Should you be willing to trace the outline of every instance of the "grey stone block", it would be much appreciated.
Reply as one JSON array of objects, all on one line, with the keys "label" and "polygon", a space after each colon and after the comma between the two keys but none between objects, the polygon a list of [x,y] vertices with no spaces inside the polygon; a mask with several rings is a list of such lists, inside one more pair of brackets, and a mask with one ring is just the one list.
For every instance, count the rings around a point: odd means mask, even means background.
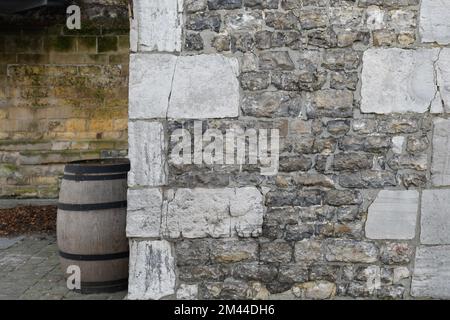
[{"label": "grey stone block", "polygon": [[424,190],[422,196],[421,229],[421,233],[420,240],[422,244],[450,244],[450,190]]},{"label": "grey stone block", "polygon": [[366,236],[371,239],[413,239],[415,236],[416,225],[419,203],[419,193],[413,190],[397,191],[382,190],[369,208],[368,216],[365,228]]},{"label": "grey stone block", "polygon": [[421,38],[421,41],[426,43],[431,42],[436,42],[440,44],[450,44],[450,0],[421,0],[419,29]]},{"label": "grey stone block", "polygon": [[444,298],[450,298],[450,246],[436,246],[430,247],[422,246],[417,249],[415,263],[415,267],[412,280],[411,295],[415,297]]}]

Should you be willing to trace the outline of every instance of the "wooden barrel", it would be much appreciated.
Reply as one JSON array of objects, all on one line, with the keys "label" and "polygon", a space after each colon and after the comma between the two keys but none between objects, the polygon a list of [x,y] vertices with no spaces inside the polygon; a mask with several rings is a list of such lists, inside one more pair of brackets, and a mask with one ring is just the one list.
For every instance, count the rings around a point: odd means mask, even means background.
[{"label": "wooden barrel", "polygon": [[67,272],[69,266],[79,266],[82,293],[114,292],[126,289],[128,280],[128,268],[129,248],[126,234],[127,176],[130,166],[128,159],[112,159],[110,160],[94,160],[74,162],[66,165],[61,187],[58,206],[57,225],[57,239],[61,263],[65,276],[71,276]]}]

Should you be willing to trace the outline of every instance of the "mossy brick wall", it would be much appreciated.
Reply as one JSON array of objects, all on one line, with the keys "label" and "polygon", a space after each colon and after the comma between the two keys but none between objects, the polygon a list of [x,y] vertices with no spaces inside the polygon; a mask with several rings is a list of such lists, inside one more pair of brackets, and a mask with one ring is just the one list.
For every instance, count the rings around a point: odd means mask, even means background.
[{"label": "mossy brick wall", "polygon": [[59,181],[65,163],[74,160],[126,155],[127,145],[127,113],[129,30],[128,9],[125,1],[86,0],[80,4],[82,8],[82,30],[70,31],[65,26],[65,9],[40,9],[18,15],[0,16],[0,198],[57,198]]}]

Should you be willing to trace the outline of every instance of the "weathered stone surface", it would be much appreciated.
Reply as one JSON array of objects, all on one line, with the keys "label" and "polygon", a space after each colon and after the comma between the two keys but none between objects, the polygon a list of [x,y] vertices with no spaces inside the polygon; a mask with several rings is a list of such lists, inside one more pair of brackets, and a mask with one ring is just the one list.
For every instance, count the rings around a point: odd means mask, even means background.
[{"label": "weathered stone surface", "polygon": [[150,189],[128,189],[128,195],[127,222],[126,231],[128,237],[145,237],[150,238],[155,237],[159,237],[160,233],[163,198],[161,190],[157,188]]},{"label": "weathered stone surface", "polygon": [[130,59],[129,102],[129,119],[166,118],[169,99],[172,89],[172,83],[175,71],[177,57],[169,54],[131,54]]},{"label": "weathered stone surface", "polygon": [[252,280],[256,280],[265,282],[269,282],[274,280],[278,273],[277,267],[273,265],[262,264],[258,262],[252,262],[250,263],[238,263],[233,265],[232,270],[232,274],[234,278],[239,279]]},{"label": "weathered stone surface", "polygon": [[376,261],[378,257],[379,251],[377,247],[374,243],[368,242],[359,241],[341,240],[334,240],[326,242],[325,251],[325,257],[327,261],[334,262],[353,262],[372,263]]},{"label": "weathered stone surface", "polygon": [[380,250],[381,251],[380,256],[382,262],[386,264],[407,264],[410,262],[413,252],[413,248],[407,243],[398,243],[394,242],[392,243],[388,243],[382,246]]},{"label": "weathered stone surface", "polygon": [[332,298],[336,293],[336,285],[333,283],[325,281],[319,281],[315,282],[308,282],[296,285],[292,289],[292,291],[296,297],[306,299],[316,299],[320,300]]},{"label": "weathered stone surface", "polygon": [[422,0],[421,2],[419,27],[421,39],[422,42],[436,42],[440,44],[450,44],[450,9],[449,11],[450,4],[450,0]]},{"label": "weathered stone surface", "polygon": [[321,242],[319,241],[305,239],[300,241],[295,244],[295,248],[294,252],[295,260],[296,262],[305,261],[310,262],[314,262],[323,260],[323,256],[321,248]]},{"label": "weathered stone surface", "polygon": [[176,293],[176,298],[180,300],[194,300],[198,299],[198,285],[181,284],[178,289]]},{"label": "weathered stone surface", "polygon": [[420,246],[417,250],[416,254],[415,265],[412,281],[411,294],[415,297],[422,297],[441,298],[446,299],[450,298],[450,246],[434,246],[430,247],[424,246]]},{"label": "weathered stone surface", "polygon": [[232,263],[246,261],[257,260],[258,252],[258,245],[256,241],[250,240],[244,240],[238,241],[234,239],[227,239],[223,240],[215,240],[210,244],[211,256],[212,261],[216,263]]},{"label": "weathered stone surface", "polygon": [[172,252],[172,245],[166,241],[158,241],[132,240],[130,246],[130,259],[128,299],[135,300],[146,300],[150,299],[155,300],[175,294],[175,283],[176,279],[174,258]]},{"label": "weathered stone surface", "polygon": [[238,117],[240,99],[238,75],[238,66],[236,58],[227,58],[220,55],[175,56],[166,54],[136,54],[131,57],[130,95],[130,119],[170,118],[187,119]]},{"label": "weathered stone surface", "polygon": [[277,262],[282,263],[289,263],[292,259],[292,248],[289,242],[281,240],[277,240],[272,242],[262,243],[260,245],[260,257],[261,261],[266,262],[273,263]]},{"label": "weathered stone surface", "polygon": [[300,103],[300,97],[294,94],[283,93],[265,92],[250,93],[245,96],[242,102],[242,110],[244,114],[248,116],[263,117],[288,116],[297,117],[300,113],[301,104]]},{"label": "weathered stone surface", "polygon": [[219,55],[200,55],[198,56],[187,56],[178,58],[175,75],[173,80],[172,93],[167,114],[169,118],[192,118],[196,119],[203,118],[215,118],[238,117],[240,99],[238,75],[238,63],[236,58],[229,58]]},{"label": "weathered stone surface", "polygon": [[450,185],[450,169],[448,163],[450,160],[450,120],[440,118],[436,118],[434,121],[433,148],[432,164],[431,168],[432,180],[433,185],[438,186],[446,186]]},{"label": "weathered stone surface", "polygon": [[421,226],[421,235],[420,239],[422,244],[450,244],[450,210],[449,206],[450,190],[446,189],[440,190],[424,190],[422,194],[422,203]]},{"label": "weathered stone surface", "polygon": [[190,13],[191,12],[196,12],[205,10],[207,7],[207,0],[184,0],[186,10]]},{"label": "weathered stone surface", "polygon": [[309,277],[309,272],[307,266],[299,263],[293,264],[284,264],[280,266],[277,280],[281,283],[291,284],[304,282],[308,281]]},{"label": "weathered stone surface", "polygon": [[345,170],[354,171],[358,171],[364,169],[368,169],[372,168],[373,164],[373,155],[368,154],[352,153],[339,153],[334,156],[333,163],[333,168],[337,171]]},{"label": "weathered stone surface", "polygon": [[137,49],[140,51],[152,51],[169,52],[180,51],[182,41],[181,37],[182,33],[181,22],[182,22],[183,0],[157,0],[153,1],[139,0],[133,2],[134,8],[134,21],[135,31],[137,34]]},{"label": "weathered stone surface", "polygon": [[158,122],[133,121],[129,123],[128,133],[129,131],[129,157],[132,168],[128,175],[128,182],[129,186],[160,186],[165,184],[167,180],[167,173],[165,154],[164,130],[162,124]]},{"label": "weathered stone surface", "polygon": [[368,216],[365,228],[366,236],[371,239],[414,239],[415,233],[418,210],[419,198],[419,193],[413,190],[397,191],[382,190],[369,208]]},{"label": "weathered stone surface", "polygon": [[362,87],[361,92],[362,98],[361,107],[361,111],[367,113],[376,113],[381,114],[395,112],[401,113],[408,112],[417,112],[422,113],[427,111],[434,103],[440,103],[436,97],[437,88],[435,80],[435,76],[434,63],[438,60],[439,49],[420,49],[414,50],[392,49],[370,49],[365,52],[363,60]]},{"label": "weathered stone surface", "polygon": [[259,190],[254,187],[244,187],[242,188],[208,189],[201,188],[191,189],[181,189],[170,191],[168,196],[167,209],[162,218],[162,231],[163,235],[173,238],[177,238],[181,236],[188,238],[198,238],[210,236],[215,238],[222,237],[230,237],[234,235],[238,235],[243,237],[258,236],[261,232],[264,209],[264,204],[263,196]]}]

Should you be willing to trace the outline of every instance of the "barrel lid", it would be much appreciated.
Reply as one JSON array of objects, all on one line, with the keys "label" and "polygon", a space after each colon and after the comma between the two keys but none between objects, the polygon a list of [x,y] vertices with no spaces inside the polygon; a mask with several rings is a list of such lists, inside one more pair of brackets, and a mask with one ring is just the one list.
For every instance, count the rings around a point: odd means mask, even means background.
[{"label": "barrel lid", "polygon": [[106,173],[121,173],[130,171],[130,163],[128,159],[124,158],[119,158],[117,159],[103,159],[85,160],[72,162],[68,163],[65,167],[65,172],[75,174],[83,174]]}]

